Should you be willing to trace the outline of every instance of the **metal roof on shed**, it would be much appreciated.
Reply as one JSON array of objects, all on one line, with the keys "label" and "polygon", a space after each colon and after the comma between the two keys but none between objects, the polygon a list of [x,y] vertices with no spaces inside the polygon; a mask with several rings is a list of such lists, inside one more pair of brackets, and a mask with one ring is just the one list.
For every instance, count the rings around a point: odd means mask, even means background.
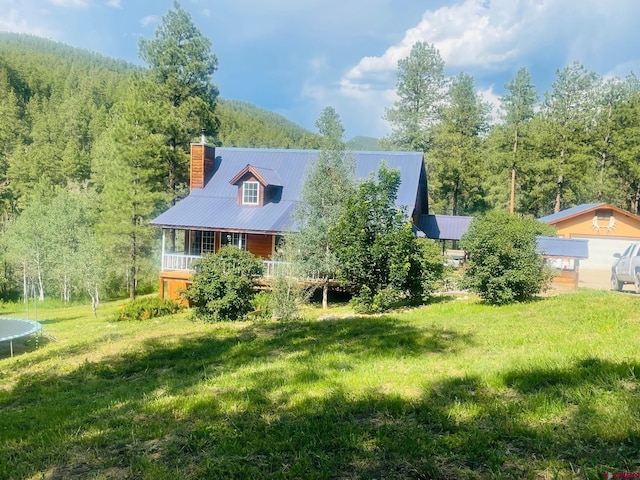
[{"label": "metal roof on shed", "polygon": [[547,237],[539,236],[536,238],[537,244],[537,251],[541,254],[547,256],[571,258],[588,258],[588,240],[582,239],[575,239],[556,237]]},{"label": "metal roof on shed", "polygon": [[[152,221],[152,225],[179,228],[220,229],[267,232],[280,232],[290,229],[295,230],[290,217],[299,199],[306,171],[319,156],[319,150],[259,149],[216,147],[214,173],[204,188],[192,190],[188,196]],[[377,172],[380,162],[384,160],[390,169],[400,169],[401,181],[396,202],[397,206],[406,208],[410,216],[417,202],[423,164],[423,155],[419,152],[353,152],[356,179],[364,179]],[[267,203],[262,207],[238,205],[237,200],[238,187],[229,183],[248,164],[262,173],[270,172],[270,181],[281,180],[282,190],[278,200]]]}]

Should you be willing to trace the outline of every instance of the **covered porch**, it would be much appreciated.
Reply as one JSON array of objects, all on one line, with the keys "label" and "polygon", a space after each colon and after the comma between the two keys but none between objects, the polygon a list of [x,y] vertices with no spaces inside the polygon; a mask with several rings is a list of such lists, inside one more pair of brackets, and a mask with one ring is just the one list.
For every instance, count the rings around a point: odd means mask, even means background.
[{"label": "covered porch", "polygon": [[263,259],[264,269],[264,278],[272,276],[277,263],[272,260],[277,246],[283,236],[266,233],[231,231],[163,228],[162,233],[161,271],[159,278],[159,292],[161,298],[179,298],[179,291],[188,287],[193,270],[193,263],[207,253],[216,253],[222,246],[233,245],[240,249],[246,250]]}]

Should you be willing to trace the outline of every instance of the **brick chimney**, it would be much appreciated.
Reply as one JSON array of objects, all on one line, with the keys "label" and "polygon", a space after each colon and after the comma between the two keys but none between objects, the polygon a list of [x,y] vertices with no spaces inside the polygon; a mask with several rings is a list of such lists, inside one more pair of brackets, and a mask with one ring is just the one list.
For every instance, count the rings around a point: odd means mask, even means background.
[{"label": "brick chimney", "polygon": [[206,182],[213,173],[215,165],[215,147],[207,145],[205,136],[203,131],[200,143],[191,144],[190,159],[190,190],[197,188],[203,188]]}]

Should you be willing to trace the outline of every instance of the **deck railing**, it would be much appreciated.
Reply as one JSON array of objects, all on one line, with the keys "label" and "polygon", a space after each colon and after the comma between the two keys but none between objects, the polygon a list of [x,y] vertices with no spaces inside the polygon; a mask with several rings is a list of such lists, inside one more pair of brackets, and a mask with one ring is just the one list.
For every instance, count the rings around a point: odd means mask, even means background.
[{"label": "deck railing", "polygon": [[[162,271],[193,271],[192,264],[194,261],[199,259],[202,257],[197,255],[173,254],[164,254],[163,256]],[[279,264],[283,264],[283,262],[264,260],[263,263],[264,268],[263,273],[263,277],[268,278],[274,275]]]},{"label": "deck railing", "polygon": [[[173,254],[163,254],[162,271],[193,271],[192,264],[194,261],[199,259],[202,257],[197,255]],[[279,266],[286,265],[286,262],[281,262],[269,260],[263,260],[263,278],[269,278],[274,276]],[[319,280],[319,275],[312,274],[304,276],[304,280]]]},{"label": "deck railing", "polygon": [[174,254],[163,254],[162,271],[189,271],[194,270],[191,268],[192,262],[202,257],[196,255]]}]

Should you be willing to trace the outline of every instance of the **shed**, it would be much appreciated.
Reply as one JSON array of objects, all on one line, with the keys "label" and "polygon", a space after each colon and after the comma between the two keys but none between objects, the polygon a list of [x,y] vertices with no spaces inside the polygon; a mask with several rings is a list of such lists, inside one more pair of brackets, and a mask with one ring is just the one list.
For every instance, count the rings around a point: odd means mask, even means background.
[{"label": "shed", "polygon": [[577,288],[579,283],[580,261],[589,258],[588,240],[582,239],[570,239],[558,237],[549,237],[537,236],[537,250],[543,256],[546,264],[553,268],[556,274],[553,280],[554,287],[560,289],[573,289]]}]

